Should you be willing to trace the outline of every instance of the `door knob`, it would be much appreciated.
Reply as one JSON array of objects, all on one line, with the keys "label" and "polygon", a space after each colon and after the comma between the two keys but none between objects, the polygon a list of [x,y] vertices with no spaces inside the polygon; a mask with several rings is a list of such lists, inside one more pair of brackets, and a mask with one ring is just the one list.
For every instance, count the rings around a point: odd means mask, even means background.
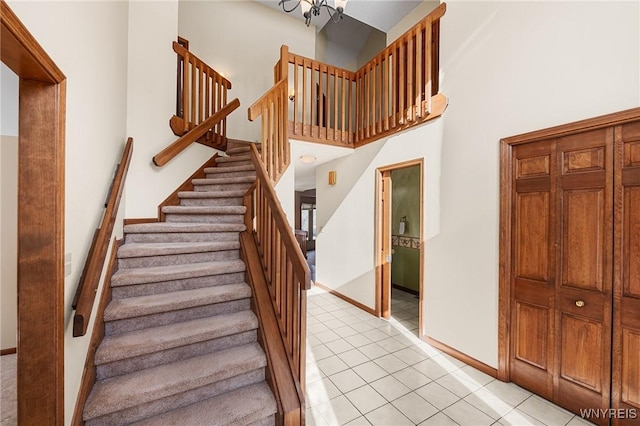
[{"label": "door knob", "polygon": [[585,303],[583,300],[579,300],[575,302],[575,304],[576,306],[581,308],[582,307],[586,304]]}]

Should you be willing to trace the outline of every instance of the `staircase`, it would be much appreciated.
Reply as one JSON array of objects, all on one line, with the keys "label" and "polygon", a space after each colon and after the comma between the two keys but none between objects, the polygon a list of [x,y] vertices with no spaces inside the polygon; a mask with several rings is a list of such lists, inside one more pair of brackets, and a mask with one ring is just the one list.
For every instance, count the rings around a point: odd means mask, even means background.
[{"label": "staircase", "polygon": [[245,265],[239,255],[239,233],[245,230],[243,196],[255,180],[255,171],[246,146],[230,143],[227,157],[216,158],[217,167],[205,169],[206,179],[193,179],[194,191],[179,193],[180,205],[163,207],[165,222],[125,225],[125,243],[118,251],[118,271],[111,277],[112,300],[104,312],[105,337],[95,354],[97,380],[84,408],[83,417],[87,425],[139,424],[144,425],[274,425],[277,408],[275,399],[265,380],[266,356],[257,341],[258,321],[250,307],[251,289],[245,282]]}]

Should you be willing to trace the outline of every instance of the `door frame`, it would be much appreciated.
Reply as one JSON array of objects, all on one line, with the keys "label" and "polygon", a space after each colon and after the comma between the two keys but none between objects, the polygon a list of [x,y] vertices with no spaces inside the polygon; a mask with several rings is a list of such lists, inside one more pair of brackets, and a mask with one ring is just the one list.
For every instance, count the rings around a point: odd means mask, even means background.
[{"label": "door frame", "polygon": [[383,192],[383,183],[386,179],[391,184],[390,175],[392,171],[418,166],[420,170],[419,202],[420,208],[420,225],[419,238],[420,242],[419,267],[419,315],[418,336],[421,340],[425,336],[423,316],[424,281],[424,158],[419,158],[376,168],[375,227],[374,245],[375,249],[375,311],[377,316],[389,319],[390,313],[391,281],[391,267],[385,258],[391,247],[391,232],[385,232],[391,219],[391,203],[387,201],[386,206],[384,202],[392,191]]},{"label": "door frame", "polygon": [[48,424],[63,425],[64,421],[64,196],[64,169],[66,77],[5,2],[0,1],[1,35],[0,58],[19,78],[18,191],[18,306],[17,385],[18,391],[17,412],[19,424]]},{"label": "door frame", "polygon": [[[498,379],[506,382],[510,381],[510,346],[512,333],[511,328],[511,298],[512,264],[511,260],[512,248],[512,218],[513,200],[511,196],[513,179],[512,151],[515,146],[528,143],[566,136],[591,130],[618,125],[637,120],[640,116],[640,107],[575,122],[504,138],[500,140],[500,194],[499,237],[499,292],[498,315]],[[616,281],[613,281],[615,295]]]}]

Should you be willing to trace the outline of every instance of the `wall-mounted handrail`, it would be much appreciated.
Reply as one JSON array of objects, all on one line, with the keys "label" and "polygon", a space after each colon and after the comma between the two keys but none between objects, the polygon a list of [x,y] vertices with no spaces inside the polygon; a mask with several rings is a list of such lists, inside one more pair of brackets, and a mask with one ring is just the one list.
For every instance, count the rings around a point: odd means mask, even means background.
[{"label": "wall-mounted handrail", "polygon": [[109,243],[116,219],[133,150],[133,138],[128,138],[124,148],[121,160],[117,167],[108,195],[104,214],[100,226],[96,231],[85,263],[83,271],[72,305],[75,310],[73,322],[73,336],[78,337],[86,334],[102,272],[105,265]]},{"label": "wall-mounted handrail", "polygon": [[208,132],[213,127],[224,120],[228,115],[240,106],[240,101],[236,98],[226,105],[213,115],[206,119],[197,126],[185,134],[153,157],[153,161],[155,165],[161,167],[176,156],[192,143],[195,142]]},{"label": "wall-mounted handrail", "polygon": [[309,268],[286,218],[274,189],[272,181],[258,154],[256,147],[251,144],[251,157],[256,169],[256,183],[245,199],[247,210],[245,220],[257,246],[261,264],[265,275],[274,311],[278,321],[280,335],[285,346],[291,370],[300,384],[300,389],[304,389],[305,380],[306,332],[306,291],[310,288],[311,282]]}]

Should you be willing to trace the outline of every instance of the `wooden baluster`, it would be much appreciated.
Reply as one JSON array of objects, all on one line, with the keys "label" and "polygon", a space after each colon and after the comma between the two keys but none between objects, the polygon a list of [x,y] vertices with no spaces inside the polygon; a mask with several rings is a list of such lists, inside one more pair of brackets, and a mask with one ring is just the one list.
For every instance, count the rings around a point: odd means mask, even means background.
[{"label": "wooden baluster", "polygon": [[318,93],[318,138],[320,138],[322,129],[325,125],[324,118],[324,100],[323,75],[322,65],[319,65],[318,70],[319,72]]},{"label": "wooden baluster", "polygon": [[326,71],[325,77],[326,81],[325,89],[326,87],[326,95],[323,96],[324,112],[324,118],[323,125],[325,129],[325,140],[329,140],[329,128],[331,127],[329,106],[330,100],[330,85],[329,80],[330,72],[329,67],[325,67]]},{"label": "wooden baluster", "polygon": [[399,44],[400,53],[399,62],[399,112],[399,125],[405,124],[405,98],[406,84],[405,53],[405,46],[404,41]]},{"label": "wooden baluster", "polygon": [[371,135],[370,131],[371,119],[371,79],[372,71],[370,63],[367,67],[367,74],[365,75],[366,83],[366,87],[365,91],[366,95],[365,102],[365,108],[366,108],[364,125],[366,126],[366,132],[365,134],[368,139]]},{"label": "wooden baluster", "polygon": [[190,60],[188,52],[187,52],[184,59],[183,82],[183,110],[184,128],[185,132],[190,129],[189,122],[189,99],[190,75],[189,68]]},{"label": "wooden baluster", "polygon": [[376,98],[376,124],[377,132],[380,133],[382,132],[382,113],[383,109],[382,105],[383,97],[382,89],[383,77],[383,60],[381,55],[376,58],[376,79],[377,83]]},{"label": "wooden baluster", "polygon": [[190,122],[193,128],[197,123],[195,99],[196,101],[196,65],[194,60],[191,64],[191,76],[190,105]]},{"label": "wooden baluster", "polygon": [[408,111],[407,112],[407,117],[409,121],[414,121],[415,118],[414,113],[414,65],[415,59],[413,34],[409,34],[408,38],[407,49],[407,58],[408,62],[406,71],[408,83],[407,84],[407,96],[406,98]]},{"label": "wooden baluster", "polygon": [[197,101],[198,109],[198,125],[204,120],[204,107],[203,103],[204,95],[204,71],[202,65],[198,70],[198,97]]},{"label": "wooden baluster", "polygon": [[203,102],[205,106],[205,110],[204,114],[207,119],[211,114],[209,102],[209,94],[211,89],[210,84],[211,77],[210,72],[208,69],[205,74],[205,96],[203,96]]},{"label": "wooden baluster", "polygon": [[308,63],[306,59],[303,59],[302,64],[303,78],[302,97],[303,95],[302,102],[302,134],[305,135],[307,134],[305,128],[307,109],[308,98],[307,83],[307,76],[308,70],[307,63]]},{"label": "wooden baluster", "polygon": [[318,91],[316,84],[315,78],[316,74],[315,69],[315,63],[311,62],[311,121],[311,136],[314,137],[314,128],[318,122],[318,112],[316,111],[317,107]]},{"label": "wooden baluster", "polygon": [[383,100],[384,108],[383,106],[384,126],[384,131],[389,131],[389,94],[390,76],[389,72],[391,68],[390,65],[390,55],[388,50],[385,50],[383,62],[384,75],[383,96]]},{"label": "wooden baluster", "polygon": [[[282,139],[284,147],[284,154],[283,158],[284,162],[283,166],[283,170],[286,165],[290,163],[290,147],[288,135],[287,130],[287,116],[282,116],[283,124],[282,128],[283,130]],[[287,87],[283,87],[283,94],[282,101],[286,106],[287,100]]]},{"label": "wooden baluster", "polygon": [[431,62],[432,54],[432,25],[431,18],[428,18],[425,26],[424,55],[425,66],[424,71],[425,75],[424,80],[424,102],[422,108],[423,112],[423,116],[429,115],[431,113],[432,101],[433,77],[432,70],[433,70]]},{"label": "wooden baluster", "polygon": [[333,101],[334,114],[333,131],[334,141],[337,140],[339,124],[338,118],[339,108],[338,109],[339,103],[338,80],[338,75],[336,69],[334,69],[333,79],[334,81],[334,103]]},{"label": "wooden baluster", "polygon": [[293,135],[297,134],[297,125],[298,121],[297,117],[298,105],[299,101],[298,97],[298,88],[299,84],[298,75],[299,66],[297,56],[294,62],[294,86],[293,93],[294,97],[293,104]]},{"label": "wooden baluster", "polygon": [[345,131],[347,127],[345,124],[346,94],[347,96],[348,87],[349,83],[347,81],[346,77],[346,73],[343,69],[342,73],[341,86],[341,130],[340,139],[341,143],[345,143]]},{"label": "wooden baluster", "polygon": [[416,27],[416,36],[415,69],[416,67],[415,74],[416,78],[415,87],[415,115],[420,119],[423,115],[422,90],[423,86],[422,82],[423,78],[423,29],[421,24]]}]

